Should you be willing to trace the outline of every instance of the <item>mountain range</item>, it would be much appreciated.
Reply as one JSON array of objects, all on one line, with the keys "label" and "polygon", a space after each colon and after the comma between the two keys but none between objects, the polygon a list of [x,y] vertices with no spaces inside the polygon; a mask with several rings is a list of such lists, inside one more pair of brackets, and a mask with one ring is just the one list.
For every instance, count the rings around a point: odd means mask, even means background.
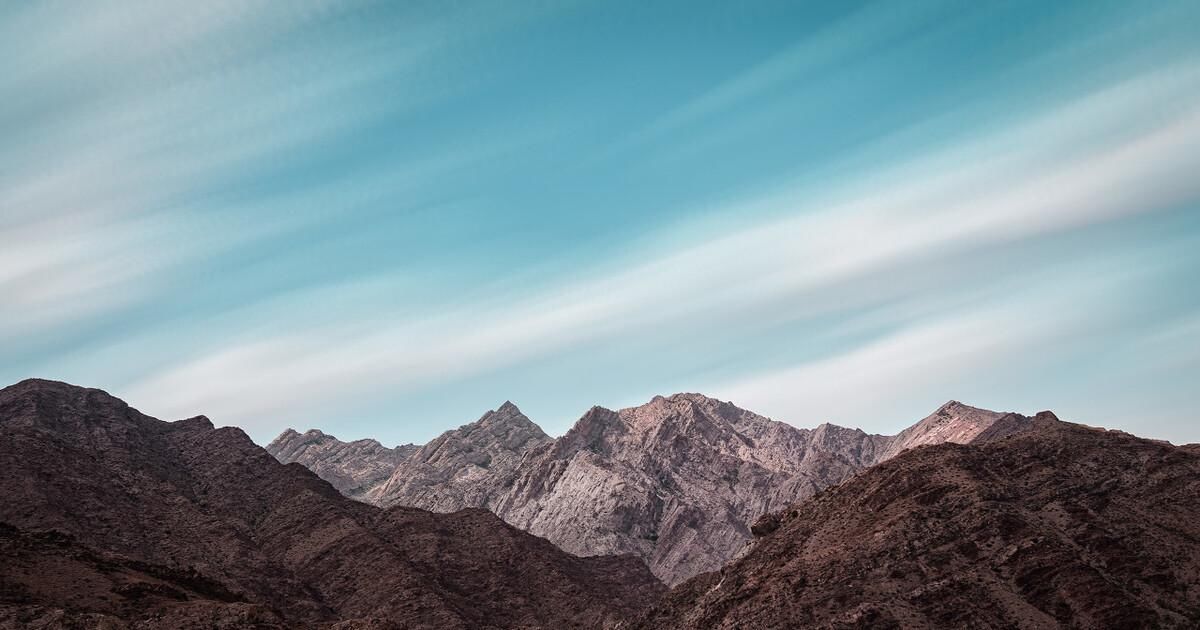
[{"label": "mountain range", "polygon": [[[365,440],[346,445],[318,432],[288,434],[299,457],[342,454],[321,469],[342,484],[342,492],[299,463],[283,464],[235,427],[217,428],[203,415],[168,423],[147,416],[107,393],[52,381],[26,380],[0,390],[0,628],[369,628],[607,628],[633,630],[700,628],[1196,628],[1200,610],[1200,445],[1180,446],[1060,421],[1049,411],[1025,418],[951,403],[894,437],[829,426],[800,430],[703,396],[682,393],[618,412],[595,407],[561,438],[548,438],[510,403],[420,448],[389,449]],[[575,536],[582,543],[619,548],[645,541],[660,566],[688,572],[727,540],[734,556],[723,565],[679,581],[669,592],[637,554],[580,556],[530,532],[541,528]],[[442,509],[483,500],[488,505],[441,512],[400,505],[378,507],[343,495],[416,497]],[[489,471],[503,471],[511,486],[496,486]],[[389,456],[401,462],[385,476]]]},{"label": "mountain range", "polygon": [[1050,412],[1037,414],[1029,431],[978,445],[943,444],[910,450],[806,501],[761,518],[754,529],[761,535],[744,556],[720,570],[694,578],[673,590],[637,627],[642,630],[709,628],[1004,628],[1027,630],[1066,628],[1197,628],[1200,620],[1200,448],[1174,446],[1125,434],[1061,422]]},{"label": "mountain range", "polygon": [[[408,445],[389,452],[373,441],[341,442],[320,432],[297,433],[289,428],[266,448],[281,461],[302,463],[350,496],[381,506],[410,506],[446,513],[469,507],[486,508],[512,525],[553,542],[562,549],[581,556],[635,554],[643,558],[657,577],[671,585],[726,564],[752,539],[750,524],[763,514],[797,502],[911,448],[926,444],[979,442],[1025,430],[1030,420],[1017,414],[991,412],[952,401],[896,436],[880,436],[825,423],[813,429],[797,428],[700,394],[680,393],[617,412],[594,406],[562,437],[552,440],[509,401],[472,423],[447,432],[417,450]],[[385,480],[381,470],[394,464],[394,472]]]},{"label": "mountain range", "polygon": [[150,418],[104,392],[50,381],[28,380],[0,390],[0,580],[0,628],[319,628],[409,628],[610,627],[640,612],[664,590],[636,556],[577,558],[478,509],[441,514],[401,506],[384,510],[345,497],[301,465],[282,465],[235,427],[216,428],[203,416],[168,423]]}]

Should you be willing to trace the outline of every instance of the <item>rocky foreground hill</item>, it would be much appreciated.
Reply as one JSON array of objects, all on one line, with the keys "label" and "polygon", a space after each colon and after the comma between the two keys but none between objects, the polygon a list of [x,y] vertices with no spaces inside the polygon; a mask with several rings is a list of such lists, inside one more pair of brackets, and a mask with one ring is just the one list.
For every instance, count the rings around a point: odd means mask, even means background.
[{"label": "rocky foreground hill", "polygon": [[597,628],[622,623],[648,606],[664,589],[636,556],[577,558],[478,509],[440,515],[404,506],[385,510],[346,498],[301,465],[282,465],[237,428],[215,428],[204,416],[170,423],[148,417],[102,391],[48,381],[30,380],[0,390],[0,621],[0,628],[406,628]]},{"label": "rocky foreground hill", "polygon": [[1181,448],[1120,433],[1063,423],[1046,411],[1036,417],[1032,430],[980,445],[943,444],[908,451],[808,500],[759,520],[754,529],[762,535],[743,557],[719,571],[701,575],[674,589],[637,627],[643,630],[710,628],[1182,628],[1200,628],[1200,454],[1194,446]]},{"label": "rocky foreground hill", "polygon": [[[914,447],[945,442],[972,443],[1019,432],[1028,426],[1029,419],[1016,414],[991,412],[952,401],[896,436],[879,436],[826,423],[814,429],[800,429],[699,394],[659,396],[645,405],[614,411],[595,406],[562,437],[551,439],[509,402],[478,421],[447,432],[401,462],[382,484],[371,459],[363,459],[354,485],[374,488],[357,496],[380,506],[406,505],[444,512],[482,506],[516,527],[545,538],[577,555],[635,554],[643,558],[657,577],[673,585],[700,573],[715,570],[736,556],[751,538],[750,525],[762,514],[780,509],[845,480],[864,469]],[[320,457],[292,458],[297,433],[289,430],[266,448],[284,462],[299,461],[323,475],[328,463]],[[338,458],[342,470],[354,474],[349,458]]]}]

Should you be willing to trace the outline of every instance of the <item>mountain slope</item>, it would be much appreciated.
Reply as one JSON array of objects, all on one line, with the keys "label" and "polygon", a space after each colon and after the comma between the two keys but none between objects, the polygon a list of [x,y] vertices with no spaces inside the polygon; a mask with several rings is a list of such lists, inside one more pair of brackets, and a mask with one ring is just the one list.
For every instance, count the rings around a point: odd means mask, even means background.
[{"label": "mountain slope", "polygon": [[702,575],[679,586],[638,626],[644,629],[776,627],[870,628],[1193,628],[1200,617],[1200,458],[1192,451],[1123,434],[1063,423],[1044,411],[1029,432],[972,446],[946,444],[909,451],[809,500],[761,520],[755,529],[764,536],[740,559],[719,571]]},{"label": "mountain slope", "polygon": [[309,430],[302,434],[289,428],[264,448],[282,463],[300,463],[331,484],[343,494],[356,500],[367,500],[391,475],[400,463],[419,450],[419,446],[411,444],[388,448],[371,439],[343,442],[316,429]]},{"label": "mountain slope", "polygon": [[486,413],[477,421],[444,433],[403,461],[370,498],[373,503],[383,506],[402,505],[442,512],[449,512],[469,507],[486,507],[491,497],[502,489],[496,486],[511,478],[525,453],[552,440],[513,404],[506,401],[501,407]]},{"label": "mountain slope", "polygon": [[31,379],[0,391],[0,521],[0,543],[22,561],[0,563],[0,624],[20,628],[40,619],[91,626],[118,621],[177,627],[314,627],[343,620],[378,627],[432,626],[452,628],[511,627],[592,627],[615,624],[649,603],[663,588],[634,557],[575,558],[480,509],[441,516],[410,508],[380,509],[348,499],[300,465],[282,465],[236,428],[215,429],[204,417],[169,423],[149,418],[101,391]]},{"label": "mountain slope", "polygon": [[646,405],[616,412],[594,407],[565,436],[526,455],[509,490],[488,506],[513,525],[547,538],[572,553],[638,553],[656,574],[668,584],[717,567],[736,553],[750,537],[749,524],[762,513],[779,508],[856,473],[872,459],[880,443],[877,437],[827,424],[816,430],[798,429],[697,394],[658,397]]},{"label": "mountain slope", "polygon": [[885,461],[909,449],[921,446],[939,444],[948,442],[962,444],[972,443],[980,438],[989,439],[994,434],[999,437],[1006,435],[1007,431],[987,431],[993,428],[1000,429],[1007,426],[1005,419],[1014,415],[1020,425],[1020,416],[976,408],[951,400],[930,415],[891,438],[875,459],[874,463]]}]

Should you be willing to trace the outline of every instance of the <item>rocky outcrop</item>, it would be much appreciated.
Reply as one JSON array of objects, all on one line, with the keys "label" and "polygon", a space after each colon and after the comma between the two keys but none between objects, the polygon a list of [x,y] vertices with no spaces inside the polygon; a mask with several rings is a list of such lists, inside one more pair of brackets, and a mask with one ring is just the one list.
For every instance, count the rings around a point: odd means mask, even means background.
[{"label": "rocky outcrop", "polygon": [[102,391],[31,379],[0,391],[0,555],[0,627],[40,627],[303,628],[330,627],[551,628],[611,626],[623,622],[662,593],[662,586],[635,556],[577,558],[478,509],[442,515],[405,507],[384,510],[346,498],[301,465],[280,463],[236,428],[216,428],[202,416],[169,424],[144,415]]},{"label": "rocky outcrop", "polygon": [[486,413],[477,421],[444,433],[404,460],[370,498],[371,502],[383,506],[403,505],[441,512],[450,512],[469,507],[488,507],[492,498],[504,490],[504,485],[511,480],[524,454],[529,451],[552,440],[513,404],[507,401],[497,409]]},{"label": "rocky outcrop", "polygon": [[267,446],[266,451],[283,463],[300,463],[331,484],[343,494],[354,499],[366,501],[384,484],[401,463],[419,450],[420,446],[408,444],[389,449],[372,439],[343,442],[316,429],[309,430],[302,434],[292,429],[287,429]]},{"label": "rocky outcrop", "polygon": [[1194,628],[1200,612],[1200,455],[1195,450],[1061,422],[1044,412],[1023,433],[972,445],[943,444],[915,449],[870,469],[851,480],[764,519],[761,537],[744,556],[720,571],[704,574],[677,587],[638,627],[647,630],[681,628]]}]

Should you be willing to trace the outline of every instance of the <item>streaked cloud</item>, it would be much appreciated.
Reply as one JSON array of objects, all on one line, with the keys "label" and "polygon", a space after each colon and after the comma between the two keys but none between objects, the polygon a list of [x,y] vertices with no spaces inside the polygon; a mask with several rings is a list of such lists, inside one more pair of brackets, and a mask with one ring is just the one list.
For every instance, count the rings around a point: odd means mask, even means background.
[{"label": "streaked cloud", "polygon": [[[1185,175],[1200,168],[1200,111],[1165,120],[1159,128],[1056,163],[1031,150],[1027,161],[1036,168],[1013,174],[1021,158],[1007,155],[1008,168],[989,178],[996,164],[990,160],[942,173],[924,173],[915,186],[882,189],[826,207],[794,207],[780,209],[798,216],[757,226],[583,282],[558,285],[503,306],[476,304],[433,313],[433,319],[393,323],[371,331],[340,324],[277,338],[260,339],[202,357],[131,387],[131,396],[179,416],[194,408],[211,408],[246,425],[258,417],[295,415],[323,398],[342,396],[354,388],[400,391],[517,364],[554,352],[568,352],[579,343],[664,328],[715,328],[710,320],[738,321],[800,294],[815,313],[846,297],[853,285],[935,252],[946,265],[988,244],[1077,228],[1130,213],[1151,212],[1193,198],[1200,184]],[[898,355],[912,354],[911,362],[943,360],[931,347],[967,360],[1012,340],[1017,312],[973,316],[966,321],[935,324],[890,341],[882,348],[850,348],[845,356],[777,376],[757,386],[737,385],[729,389],[749,404],[792,390],[785,383],[814,382],[795,397],[811,405],[841,393],[811,373],[850,383],[849,375],[881,353],[890,357],[884,363],[903,366]],[[1102,104],[1080,102],[1058,113],[1064,125],[1082,109],[1110,110]],[[863,376],[859,385],[878,391],[883,379]],[[1122,91],[1105,91],[1094,98],[1127,100]],[[1121,117],[1093,121],[1102,131],[1120,122]],[[1004,337],[987,337],[986,330],[1005,331]],[[1037,127],[1056,127],[1054,121],[1040,120]],[[1027,128],[1017,128],[1013,136],[1029,136]],[[320,292],[299,301],[322,301]],[[1143,83],[1133,80],[1127,89],[1140,89]],[[898,382],[893,389],[921,385]],[[963,146],[962,155],[979,154]]]},{"label": "streaked cloud", "polygon": [[[1182,398],[1197,362],[1170,339],[1188,339],[1200,300],[1188,283],[1200,263],[1192,249],[1200,182],[1200,52],[1184,25],[1193,8],[1170,2],[1147,8],[969,6],[746,7],[730,23],[696,7],[650,29],[627,9],[600,4],[394,6],[306,1],[278,6],[219,3],[6,6],[0,25],[0,49],[14,66],[1,77],[0,129],[9,140],[0,150],[0,375],[10,381],[35,374],[106,387],[157,416],[206,414],[267,440],[285,426],[309,422],[343,435],[419,441],[512,397],[551,430],[562,430],[591,403],[634,404],[653,392],[703,390],[802,425],[830,421],[892,431],[950,397],[982,404],[1052,406],[1175,440],[1200,439],[1166,402]],[[1007,374],[1015,362],[1038,374],[1059,370],[1056,389]],[[1135,385],[1089,398],[1086,385],[1116,380]],[[1139,404],[1156,410],[1157,421],[1131,417]],[[1082,27],[1063,41],[1059,26]]]}]

